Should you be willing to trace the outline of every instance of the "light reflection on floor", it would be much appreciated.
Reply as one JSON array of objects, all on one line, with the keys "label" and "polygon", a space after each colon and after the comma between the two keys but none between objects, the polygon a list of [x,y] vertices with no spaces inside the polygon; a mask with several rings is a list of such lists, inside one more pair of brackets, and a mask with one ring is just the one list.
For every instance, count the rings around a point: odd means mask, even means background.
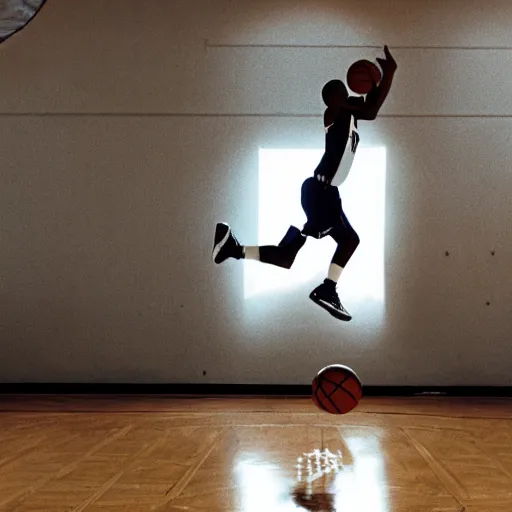
[{"label": "light reflection on floor", "polygon": [[386,477],[378,439],[370,438],[355,433],[345,437],[337,443],[331,441],[329,447],[310,449],[298,454],[294,460],[284,460],[280,463],[275,458],[275,453],[260,454],[252,452],[239,453],[234,469],[240,487],[243,512],[267,511],[272,512],[306,511],[347,512],[389,512],[385,493]]}]

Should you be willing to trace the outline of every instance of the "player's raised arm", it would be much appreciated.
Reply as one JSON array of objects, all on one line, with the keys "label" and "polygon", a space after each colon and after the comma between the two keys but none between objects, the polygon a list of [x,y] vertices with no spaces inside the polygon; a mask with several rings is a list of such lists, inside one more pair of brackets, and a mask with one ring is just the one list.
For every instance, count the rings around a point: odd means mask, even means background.
[{"label": "player's raised arm", "polygon": [[362,120],[374,120],[377,116],[390,90],[393,80],[397,65],[387,46],[384,47],[385,58],[376,58],[381,66],[383,73],[382,79],[379,84],[375,84],[373,88],[367,95],[364,103],[355,102],[347,108],[355,113],[353,114]]}]

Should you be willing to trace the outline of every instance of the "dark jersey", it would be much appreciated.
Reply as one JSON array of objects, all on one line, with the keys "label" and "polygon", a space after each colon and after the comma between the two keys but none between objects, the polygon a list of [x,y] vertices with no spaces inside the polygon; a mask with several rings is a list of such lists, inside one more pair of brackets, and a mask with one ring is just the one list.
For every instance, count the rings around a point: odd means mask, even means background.
[{"label": "dark jersey", "polygon": [[344,182],[348,175],[352,166],[359,140],[359,135],[357,129],[357,121],[351,113],[347,111],[341,111],[332,125],[327,128],[325,142],[325,152],[319,164],[315,170],[314,175],[317,180],[333,186],[339,186]]}]

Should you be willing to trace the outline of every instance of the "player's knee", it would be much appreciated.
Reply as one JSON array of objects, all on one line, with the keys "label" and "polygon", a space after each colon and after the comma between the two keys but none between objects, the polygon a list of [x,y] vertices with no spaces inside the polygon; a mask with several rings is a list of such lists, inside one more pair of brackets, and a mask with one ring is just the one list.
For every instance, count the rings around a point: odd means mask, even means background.
[{"label": "player's knee", "polygon": [[355,232],[351,235],[350,239],[351,243],[352,244],[354,248],[357,248],[359,246],[360,242],[360,238],[356,232]]},{"label": "player's knee", "polygon": [[299,251],[305,243],[306,239],[302,234],[299,229],[294,226],[290,226],[289,230],[279,245],[281,256],[279,263],[280,267],[287,269],[291,268]]},{"label": "player's knee", "polygon": [[294,226],[290,226],[287,232],[279,244],[280,247],[286,247],[292,245],[300,245],[303,238],[299,229]]}]

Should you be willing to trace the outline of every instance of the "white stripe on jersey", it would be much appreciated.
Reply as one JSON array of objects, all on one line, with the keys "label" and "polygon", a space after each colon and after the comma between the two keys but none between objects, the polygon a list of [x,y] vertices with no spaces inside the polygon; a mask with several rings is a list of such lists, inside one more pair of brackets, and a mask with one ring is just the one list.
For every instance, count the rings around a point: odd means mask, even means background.
[{"label": "white stripe on jersey", "polygon": [[339,187],[346,179],[351,169],[355,155],[359,140],[359,136],[355,121],[354,116],[351,116],[349,135],[343,156],[335,174],[331,181],[331,185]]}]

